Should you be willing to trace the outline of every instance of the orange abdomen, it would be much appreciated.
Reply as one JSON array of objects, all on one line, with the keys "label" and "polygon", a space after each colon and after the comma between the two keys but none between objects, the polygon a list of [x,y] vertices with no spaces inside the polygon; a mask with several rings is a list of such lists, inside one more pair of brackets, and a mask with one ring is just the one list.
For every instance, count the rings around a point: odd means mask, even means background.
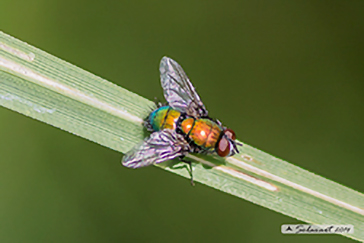
[{"label": "orange abdomen", "polygon": [[149,115],[148,120],[154,131],[159,131],[165,129],[170,129],[175,130],[176,128],[176,124],[181,114],[181,113],[176,110],[175,110],[168,106],[162,106],[155,110]]},{"label": "orange abdomen", "polygon": [[180,112],[177,111],[172,109],[169,109],[169,110],[165,117],[164,124],[162,125],[162,129],[170,129],[175,130],[176,128],[176,124],[180,116]]}]

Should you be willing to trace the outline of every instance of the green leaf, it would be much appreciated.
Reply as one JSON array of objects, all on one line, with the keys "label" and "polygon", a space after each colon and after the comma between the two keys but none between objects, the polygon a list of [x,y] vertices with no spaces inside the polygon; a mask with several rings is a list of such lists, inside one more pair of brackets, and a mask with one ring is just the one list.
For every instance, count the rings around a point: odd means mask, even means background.
[{"label": "green leaf", "polygon": [[[115,150],[125,153],[145,137],[142,124],[143,120],[155,106],[153,102],[148,100],[27,44],[0,32],[0,104],[5,107],[57,127]],[[244,143],[240,154],[224,159],[214,156],[188,155],[193,162],[193,173],[195,181],[199,182],[305,222],[317,224],[349,224],[354,225],[354,233],[344,235],[364,242],[364,195],[358,192],[293,165],[252,147]],[[186,164],[169,161],[156,166],[190,179]]]}]

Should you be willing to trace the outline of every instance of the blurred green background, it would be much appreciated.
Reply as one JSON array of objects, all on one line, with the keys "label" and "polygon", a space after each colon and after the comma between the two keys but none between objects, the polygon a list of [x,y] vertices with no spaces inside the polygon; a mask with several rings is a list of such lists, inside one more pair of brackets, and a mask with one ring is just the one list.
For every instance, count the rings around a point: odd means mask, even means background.
[{"label": "blurred green background", "polygon": [[[364,143],[364,67],[364,1],[213,1],[133,1],[38,0],[26,1],[2,0],[0,4],[0,27],[2,31],[113,82],[146,98],[163,97],[159,81],[159,62],[162,56],[168,55],[180,63],[196,87],[211,115],[235,130],[239,138],[247,143],[299,166],[364,193],[363,173]],[[4,108],[0,108],[0,242],[291,242],[353,242],[342,236],[289,236],[279,233],[282,223],[297,223],[299,221],[199,184],[192,188],[187,180],[154,167],[137,170],[124,169],[120,164],[121,154]]]}]

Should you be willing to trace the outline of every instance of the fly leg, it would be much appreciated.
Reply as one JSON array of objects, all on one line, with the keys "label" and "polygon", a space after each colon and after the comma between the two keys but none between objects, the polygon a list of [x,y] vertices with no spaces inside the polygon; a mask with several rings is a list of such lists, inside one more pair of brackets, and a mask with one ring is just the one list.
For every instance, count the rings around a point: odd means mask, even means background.
[{"label": "fly leg", "polygon": [[189,172],[191,177],[191,185],[194,186],[195,186],[193,179],[192,165],[191,161],[188,161],[183,158],[186,156],[181,156],[180,155],[179,160],[188,164],[190,168]]},{"label": "fly leg", "polygon": [[155,105],[156,104],[158,108],[162,107],[164,104],[161,102],[160,101],[158,97],[155,97],[154,100]]}]

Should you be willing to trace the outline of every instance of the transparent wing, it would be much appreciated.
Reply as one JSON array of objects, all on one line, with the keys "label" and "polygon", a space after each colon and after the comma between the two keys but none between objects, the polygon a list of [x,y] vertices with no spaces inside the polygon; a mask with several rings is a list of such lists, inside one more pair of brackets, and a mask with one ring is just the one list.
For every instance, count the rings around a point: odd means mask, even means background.
[{"label": "transparent wing", "polygon": [[152,133],[150,137],[146,139],[124,155],[122,162],[123,165],[130,168],[137,168],[147,166],[156,163],[160,163],[169,160],[173,159],[180,156],[185,155],[190,151],[190,147],[182,135],[178,134],[173,130],[169,129],[166,129],[161,131]]},{"label": "transparent wing", "polygon": [[181,112],[187,113],[189,115],[195,117],[204,117],[208,115],[207,111],[199,96],[182,68],[178,63],[171,59],[167,57],[163,57],[160,64],[160,68],[161,82],[164,93],[165,98],[171,107]]}]

